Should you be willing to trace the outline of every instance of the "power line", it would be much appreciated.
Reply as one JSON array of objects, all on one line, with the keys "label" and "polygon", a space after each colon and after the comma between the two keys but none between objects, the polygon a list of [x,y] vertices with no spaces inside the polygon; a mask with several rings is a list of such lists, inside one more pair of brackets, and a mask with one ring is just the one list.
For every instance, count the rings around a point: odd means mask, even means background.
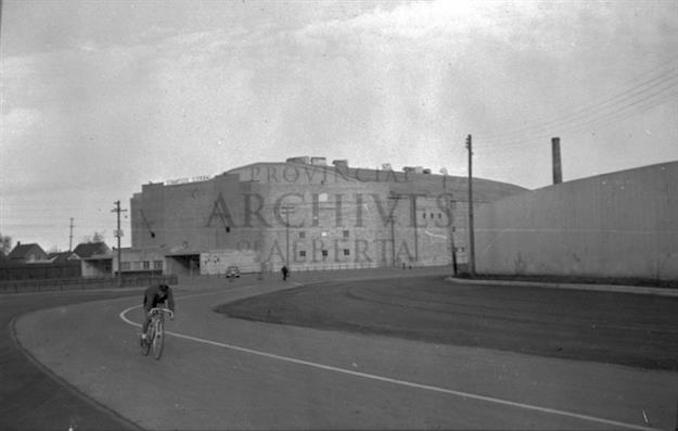
[{"label": "power line", "polygon": [[[626,118],[631,115],[642,113],[649,109],[663,104],[670,101],[675,100],[675,94],[678,87],[678,81],[672,87],[668,87],[660,89],[623,105],[618,106],[605,112],[601,112],[595,115],[592,113],[582,114],[574,121],[564,121],[555,123],[550,126],[535,127],[533,131],[529,133],[530,137],[534,137],[534,133],[540,133],[543,135],[550,135],[562,131],[571,130],[576,131],[589,126],[605,124],[619,119]],[[485,148],[494,145],[503,143],[505,145],[520,142],[522,138],[509,136],[509,139],[499,140],[490,140],[480,147]],[[629,112],[628,110],[633,107],[637,107],[636,112]]]},{"label": "power line", "polygon": [[[675,99],[678,94],[678,90],[670,93],[666,93],[657,98],[656,95],[651,95],[642,99],[601,116],[589,119],[589,120],[550,131],[537,134],[524,139],[514,139],[505,141],[500,145],[491,147],[487,144],[481,147],[481,151],[486,149],[494,152],[498,151],[514,149],[528,146],[545,138],[558,134],[571,133],[580,132],[588,128],[601,125],[628,118]],[[629,109],[636,107],[633,111]]]},{"label": "power line", "polygon": [[[628,94],[633,93],[642,93],[644,87],[652,88],[670,81],[676,78],[677,68],[674,66],[668,70],[665,70],[658,75],[644,81],[618,93],[612,96],[595,103],[591,104],[569,114],[565,117],[580,116],[583,112],[594,111],[604,107],[609,104],[617,104],[624,99],[628,98]],[[535,126],[525,126],[505,133],[490,135],[484,137],[489,140],[498,137],[504,137],[508,135],[521,133],[535,128]],[[538,123],[537,127],[551,123],[562,121],[563,116],[550,121]],[[676,61],[675,59],[667,62],[667,64]],[[639,81],[634,79],[632,82]]]},{"label": "power line", "polygon": [[558,126],[567,128],[578,124],[585,120],[589,121],[596,118],[603,118],[646,100],[655,98],[659,101],[666,99],[665,94],[678,86],[678,69],[674,67],[669,71],[665,71],[634,86],[596,103],[585,106],[568,114],[552,120],[508,131],[499,135],[485,135],[483,141],[488,142],[479,147],[485,147],[495,144],[508,137],[514,140],[520,135],[527,135],[544,129]]},{"label": "power line", "polygon": [[[598,108],[574,114],[563,116],[561,120],[555,120],[533,128],[534,132],[549,129],[578,127],[584,124],[589,124],[603,119],[610,118],[614,119],[614,114],[625,110],[646,101],[651,101],[656,98],[656,102],[663,103],[667,97],[665,96],[673,94],[672,91],[678,88],[678,76],[675,81],[666,86],[655,89],[648,94],[638,93],[632,97],[634,98],[623,104],[617,104],[600,109]],[[488,141],[498,143],[498,139]],[[517,133],[507,134],[508,136],[517,135]],[[650,106],[655,106],[651,102]],[[637,96],[643,96],[638,99]]]}]

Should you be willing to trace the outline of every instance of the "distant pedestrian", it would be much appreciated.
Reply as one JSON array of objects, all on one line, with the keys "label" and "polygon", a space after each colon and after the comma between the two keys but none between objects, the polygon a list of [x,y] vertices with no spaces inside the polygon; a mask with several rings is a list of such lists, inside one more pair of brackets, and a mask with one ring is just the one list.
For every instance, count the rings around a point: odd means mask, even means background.
[{"label": "distant pedestrian", "polygon": [[283,281],[287,281],[285,280],[287,279],[289,274],[289,270],[286,265],[283,265],[281,269],[282,274],[283,278]]}]

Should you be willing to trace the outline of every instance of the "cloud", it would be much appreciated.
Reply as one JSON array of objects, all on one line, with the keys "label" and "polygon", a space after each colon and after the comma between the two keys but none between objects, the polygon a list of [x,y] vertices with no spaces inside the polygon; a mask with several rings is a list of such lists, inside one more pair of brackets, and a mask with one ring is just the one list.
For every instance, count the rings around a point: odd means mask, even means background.
[{"label": "cloud", "polygon": [[2,123],[3,133],[12,138],[18,137],[24,135],[39,123],[41,119],[41,114],[39,110],[30,108],[13,108],[6,114],[2,114],[0,122]]},{"label": "cloud", "polygon": [[[20,136],[2,132],[8,147],[29,148],[35,141],[59,147],[21,160],[53,175],[78,159],[100,185],[123,168],[129,184],[174,177],[216,173],[257,160],[282,160],[290,154],[326,152],[328,157],[347,158],[365,166],[419,164],[445,159],[453,174],[466,166],[460,152],[450,158],[450,143],[470,133],[489,135],[561,114],[652,65],[628,63],[635,55],[666,51],[675,38],[673,21],[655,11],[643,28],[650,27],[635,40],[622,31],[639,19],[623,8],[600,3],[590,4],[527,2],[440,2],[410,2],[388,9],[380,7],[338,19],[321,14],[317,20],[298,27],[281,25],[273,20],[179,33],[158,25],[125,45],[109,45],[88,40],[56,52],[4,59],[7,111],[39,109],[42,127]],[[629,43],[611,46],[620,37]],[[80,177],[74,173],[69,180],[75,184]]]},{"label": "cloud", "polygon": [[[110,201],[129,197],[145,182],[217,173],[256,161],[280,161],[291,155],[306,154],[349,159],[352,166],[423,165],[437,170],[444,165],[452,175],[466,175],[465,135],[473,133],[478,175],[534,187],[549,183],[548,146],[533,135],[564,131],[537,125],[580,112],[583,105],[603,99],[662,71],[674,75],[678,45],[678,16],[674,3],[662,1],[628,2],[578,2],[418,1],[380,4],[368,2],[207,2],[196,8],[194,2],[179,2],[169,9],[150,2],[59,3],[39,4],[10,3],[8,16],[25,17],[11,22],[32,24],[3,27],[1,165],[3,198],[12,194],[19,208],[29,195],[35,197],[36,206],[70,205],[70,210],[95,205],[108,218]],[[674,102],[577,134],[561,134],[566,179],[678,157]],[[503,140],[508,133],[519,146],[505,149]]]}]

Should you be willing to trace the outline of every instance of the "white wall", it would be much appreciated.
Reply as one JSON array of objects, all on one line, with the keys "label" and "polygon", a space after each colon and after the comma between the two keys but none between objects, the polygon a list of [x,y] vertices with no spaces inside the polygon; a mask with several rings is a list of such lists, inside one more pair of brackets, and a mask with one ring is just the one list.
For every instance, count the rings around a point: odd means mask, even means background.
[{"label": "white wall", "polygon": [[678,161],[598,176],[564,183],[510,197],[478,208],[476,219],[476,268],[479,273],[500,274],[537,274],[580,275],[604,277],[637,277],[655,279],[678,279]]},{"label": "white wall", "polygon": [[261,266],[258,262],[256,250],[217,250],[200,254],[200,268],[201,274],[210,275],[214,275],[225,274],[228,267],[232,265],[238,266],[239,270],[243,273],[260,271]]}]

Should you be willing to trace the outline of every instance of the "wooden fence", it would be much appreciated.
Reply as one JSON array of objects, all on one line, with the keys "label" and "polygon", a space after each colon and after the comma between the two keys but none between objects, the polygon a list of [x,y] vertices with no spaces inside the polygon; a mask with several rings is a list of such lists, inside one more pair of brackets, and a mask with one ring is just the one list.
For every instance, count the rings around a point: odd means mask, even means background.
[{"label": "wooden fence", "polygon": [[177,275],[138,275],[136,276],[124,276],[122,280],[122,286],[118,279],[113,277],[89,278],[36,279],[26,280],[8,280],[0,281],[0,293],[14,293],[73,290],[87,290],[89,289],[142,287],[157,283],[163,283],[173,285],[178,284]]}]

